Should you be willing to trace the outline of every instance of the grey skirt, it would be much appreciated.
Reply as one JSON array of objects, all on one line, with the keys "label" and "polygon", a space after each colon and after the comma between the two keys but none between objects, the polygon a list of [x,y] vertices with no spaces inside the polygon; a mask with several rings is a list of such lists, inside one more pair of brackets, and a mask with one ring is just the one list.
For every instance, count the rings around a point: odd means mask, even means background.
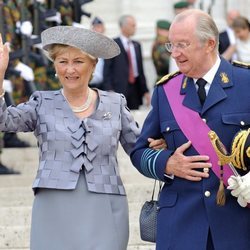
[{"label": "grey skirt", "polygon": [[46,189],[39,189],[34,200],[32,214],[30,250],[126,250],[127,248],[129,234],[128,211],[127,196],[94,193],[88,191],[84,174],[81,172],[76,189],[68,191],[64,190]]}]

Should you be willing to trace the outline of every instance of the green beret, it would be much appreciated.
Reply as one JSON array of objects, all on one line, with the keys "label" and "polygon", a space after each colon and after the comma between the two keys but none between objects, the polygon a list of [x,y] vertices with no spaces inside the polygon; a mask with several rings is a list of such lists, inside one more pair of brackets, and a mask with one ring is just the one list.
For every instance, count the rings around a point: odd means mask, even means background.
[{"label": "green beret", "polygon": [[189,3],[185,1],[178,1],[180,2],[176,2],[174,5],[175,10],[176,9],[180,9],[189,7]]},{"label": "green beret", "polygon": [[158,20],[157,23],[157,28],[166,29],[164,30],[169,30],[171,23],[169,21],[165,20]]}]

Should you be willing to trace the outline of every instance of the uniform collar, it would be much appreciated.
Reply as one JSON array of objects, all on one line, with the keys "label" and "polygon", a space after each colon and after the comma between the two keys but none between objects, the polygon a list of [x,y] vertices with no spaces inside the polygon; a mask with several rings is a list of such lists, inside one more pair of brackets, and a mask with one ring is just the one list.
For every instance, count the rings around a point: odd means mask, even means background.
[{"label": "uniform collar", "polygon": [[[207,82],[211,84],[214,82],[218,82],[221,86],[223,88],[233,87],[232,74],[232,68],[231,64],[224,59],[219,57],[218,58],[215,64],[203,77]],[[182,87],[180,93],[182,94],[186,94],[186,92],[191,88],[187,87],[191,84],[194,84],[197,80],[198,79],[193,79],[188,77],[184,77],[183,80]]]},{"label": "uniform collar", "polygon": [[[211,83],[212,83],[217,71],[218,71],[221,61],[220,57],[218,55],[215,63],[209,71],[203,76],[202,77],[205,81],[206,79],[207,84],[211,85]],[[196,83],[197,79],[194,78],[194,82]]]},{"label": "uniform collar", "polygon": [[228,88],[233,86],[232,75],[232,68],[231,64],[224,59],[220,57],[220,63],[218,69],[213,78],[209,92],[203,107],[200,104],[197,93],[194,83],[194,81],[192,78],[184,77],[181,90],[180,93],[186,95],[183,101],[183,104],[188,107],[202,114],[208,110],[210,108],[219,102],[227,98],[227,95],[224,89]]}]

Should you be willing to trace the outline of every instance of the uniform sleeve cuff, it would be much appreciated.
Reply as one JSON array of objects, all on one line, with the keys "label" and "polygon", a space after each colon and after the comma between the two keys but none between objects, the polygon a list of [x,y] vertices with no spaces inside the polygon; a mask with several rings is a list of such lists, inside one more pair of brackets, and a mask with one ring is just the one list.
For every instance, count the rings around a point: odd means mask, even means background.
[{"label": "uniform sleeve cuff", "polygon": [[[166,174],[165,171],[167,162],[169,158],[173,153],[173,151],[169,150],[163,150],[158,156],[156,160],[156,174],[160,180],[166,182]],[[167,177],[168,175],[170,179],[173,179],[174,177],[174,176],[171,178],[168,174]]]}]

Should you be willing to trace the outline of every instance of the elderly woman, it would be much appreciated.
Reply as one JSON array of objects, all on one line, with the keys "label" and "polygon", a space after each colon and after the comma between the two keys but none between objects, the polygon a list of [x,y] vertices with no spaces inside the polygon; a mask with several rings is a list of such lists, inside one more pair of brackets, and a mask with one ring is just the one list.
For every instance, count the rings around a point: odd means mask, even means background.
[{"label": "elderly woman", "polygon": [[[17,132],[21,131],[26,132],[34,131],[39,147],[39,166],[33,186],[35,196],[32,213],[31,239],[30,248],[34,250],[92,250],[96,249],[107,250],[123,250],[127,249],[129,231],[128,222],[128,206],[124,188],[119,173],[117,161],[117,150],[119,141],[129,155],[140,131],[126,105],[126,101],[123,95],[89,88],[88,85],[97,62],[97,58],[110,58],[119,54],[119,47],[114,41],[98,33],[80,28],[65,26],[57,26],[45,30],[42,34],[42,44],[47,55],[54,63],[56,73],[63,89],[55,91],[38,91],[33,94],[28,102],[19,105],[6,108],[2,84],[9,57],[8,46],[0,41],[0,131],[6,131]],[[156,147],[164,147],[161,140],[155,140],[149,144]]]}]

